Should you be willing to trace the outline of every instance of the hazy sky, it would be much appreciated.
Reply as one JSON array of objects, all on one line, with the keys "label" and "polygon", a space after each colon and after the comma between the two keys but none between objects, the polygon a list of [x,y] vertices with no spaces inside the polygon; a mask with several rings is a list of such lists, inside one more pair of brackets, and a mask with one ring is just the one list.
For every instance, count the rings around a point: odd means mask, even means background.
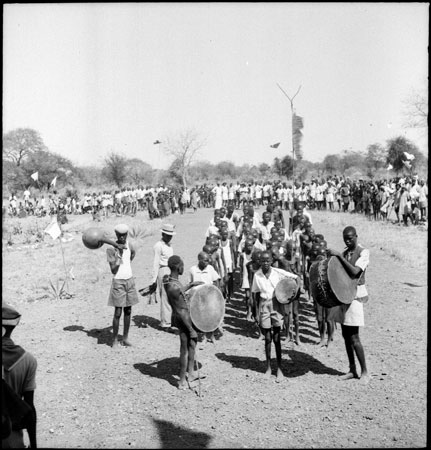
[{"label": "hazy sky", "polygon": [[[160,161],[155,140],[192,128],[208,141],[198,157],[213,163],[228,160],[238,164],[267,162],[291,152],[291,104],[278,87],[278,82],[291,97],[302,86],[294,102],[296,113],[304,118],[302,146],[305,160],[321,161],[327,153],[338,153],[344,149],[363,150],[371,143],[385,143],[391,136],[405,135],[426,152],[426,135],[402,128],[403,101],[412,89],[427,89],[429,16],[427,3],[165,3],[4,4],[3,53],[3,133],[19,127],[29,127],[39,131],[49,149],[69,158],[76,164],[99,164],[108,152],[113,151],[140,158],[155,167],[166,167],[169,161],[163,153]],[[268,146],[275,142],[282,142],[277,151]]]}]

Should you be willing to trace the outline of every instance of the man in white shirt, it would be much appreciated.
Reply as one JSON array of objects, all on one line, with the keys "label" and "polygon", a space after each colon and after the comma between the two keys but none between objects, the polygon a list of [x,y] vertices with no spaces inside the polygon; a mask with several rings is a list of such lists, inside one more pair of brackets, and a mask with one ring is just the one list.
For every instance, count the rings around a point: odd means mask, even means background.
[{"label": "man in white shirt", "polygon": [[266,242],[270,240],[271,236],[271,230],[275,223],[271,221],[271,213],[267,211],[265,211],[262,215],[262,221],[260,225],[259,232],[260,230],[261,238],[263,243],[266,244]]},{"label": "man in white shirt", "polygon": [[257,183],[255,183],[255,189],[256,207],[258,208],[263,204],[262,201],[262,193],[263,187],[261,184]]},{"label": "man in white shirt", "polygon": [[166,292],[163,285],[163,279],[164,275],[169,275],[170,271],[168,267],[168,258],[173,255],[173,248],[170,243],[175,234],[173,225],[169,224],[164,224],[161,230],[162,236],[161,240],[156,243],[153,248],[154,253],[153,268],[153,283],[150,288],[152,290],[154,289],[156,293],[156,301],[160,303],[160,315],[161,321],[160,326],[165,329],[171,328],[171,321],[172,309],[169,303]]},{"label": "man in white shirt", "polygon": [[116,243],[122,248],[109,247],[107,250],[107,257],[113,277],[112,283],[108,300],[108,306],[115,306],[113,322],[113,340],[112,349],[118,348],[118,338],[119,324],[123,308],[124,310],[124,319],[123,346],[131,346],[128,336],[130,325],[131,312],[132,306],[139,302],[131,267],[131,262],[134,258],[136,253],[134,247],[127,241],[128,231],[128,226],[124,224],[118,224],[115,228],[117,239]]},{"label": "man in white shirt", "polygon": [[27,206],[29,202],[30,196],[30,192],[28,188],[24,191],[23,195],[24,201],[24,205]]},{"label": "man in white shirt", "polygon": [[198,255],[198,264],[191,267],[190,270],[190,283],[200,281],[206,284],[213,284],[219,288],[219,283],[220,277],[219,275],[211,264],[209,264],[210,260],[210,256],[205,252],[200,252]]},{"label": "man in white shirt", "polygon": [[265,351],[267,368],[265,374],[266,378],[271,376],[271,342],[273,339],[275,345],[277,365],[276,381],[280,382],[284,377],[281,367],[281,361],[282,357],[280,335],[284,320],[284,316],[287,314],[286,305],[279,303],[274,296],[274,290],[279,281],[285,278],[291,278],[297,280],[298,276],[279,268],[271,267],[272,261],[272,256],[271,252],[265,251],[261,254],[260,261],[261,267],[254,275],[251,289],[253,301],[256,302],[259,313],[259,324],[265,339]]}]

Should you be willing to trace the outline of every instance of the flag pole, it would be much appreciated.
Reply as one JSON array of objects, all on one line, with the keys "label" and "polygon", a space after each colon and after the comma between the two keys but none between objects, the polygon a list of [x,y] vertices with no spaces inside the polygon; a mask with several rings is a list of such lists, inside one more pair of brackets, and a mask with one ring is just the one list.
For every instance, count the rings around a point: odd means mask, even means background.
[{"label": "flag pole", "polygon": [[64,250],[62,245],[61,236],[60,234],[59,238],[60,246],[62,254],[63,264],[65,272],[66,278],[66,286],[67,292],[69,295],[69,286],[68,273],[66,267],[64,254]]},{"label": "flag pole", "polygon": [[294,141],[294,128],[293,117],[294,113],[293,106],[293,101],[291,101],[291,128],[292,148],[292,166],[293,186],[294,184],[293,189],[295,189],[295,160]]},{"label": "flag pole", "polygon": [[279,88],[289,100],[290,101],[291,109],[292,121],[291,119],[292,129],[292,145],[293,165],[293,186],[295,186],[295,173],[294,164],[295,154],[294,145],[294,141],[293,130],[294,132],[293,116],[294,112],[293,101],[299,92],[301,88],[301,84],[298,88],[295,94],[291,97],[286,93],[278,83],[276,83]]}]

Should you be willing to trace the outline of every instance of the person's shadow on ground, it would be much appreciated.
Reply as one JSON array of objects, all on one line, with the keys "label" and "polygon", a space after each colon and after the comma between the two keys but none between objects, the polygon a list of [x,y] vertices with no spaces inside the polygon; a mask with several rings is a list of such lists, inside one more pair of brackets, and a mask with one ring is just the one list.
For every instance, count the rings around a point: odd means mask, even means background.
[{"label": "person's shadow on ground", "polygon": [[[316,374],[343,375],[344,373],[328,367],[321,362],[310,355],[296,350],[282,350],[282,352],[288,354],[291,360],[282,360],[283,367],[287,365],[290,367],[285,372],[285,376],[291,378],[303,375],[311,371]],[[257,358],[248,356],[228,355],[224,353],[216,353],[215,356],[223,361],[229,362],[233,367],[248,370],[253,370],[260,373],[265,373],[266,365],[264,361]]]},{"label": "person's shadow on ground", "polygon": [[203,449],[208,448],[210,441],[212,437],[206,433],[194,431],[174,424],[170,422],[163,420],[152,418],[152,419],[156,426],[161,443],[161,448],[190,448]]},{"label": "person's shadow on ground", "polygon": [[231,364],[233,368],[237,368],[247,370],[252,370],[261,373],[265,373],[266,367],[264,361],[260,360],[259,358],[247,356],[229,355],[225,353],[216,353],[215,356],[219,359],[223,361],[227,362]]},{"label": "person's shadow on ground", "polygon": [[166,331],[175,334],[175,332],[171,329],[173,328],[164,328],[160,326],[160,320],[154,318],[150,316],[144,315],[135,315],[133,316],[132,317],[133,323],[139,328],[146,328],[150,327],[156,330],[162,331]]},{"label": "person's shadow on ground", "polygon": [[223,319],[224,324],[223,329],[230,332],[234,334],[255,338],[259,338],[259,331],[256,326],[254,322],[250,322],[246,320],[246,315],[245,311],[239,311],[235,304],[232,302],[226,306],[224,320]]},{"label": "person's shadow on ground", "polygon": [[140,371],[144,375],[158,378],[166,381],[173,386],[177,387],[178,383],[178,377],[173,376],[179,372],[179,357],[172,357],[150,363],[137,363],[132,366],[136,369]]},{"label": "person's shadow on ground", "polygon": [[[70,332],[78,331],[82,331],[86,333],[90,337],[97,339],[97,344],[112,346],[113,340],[112,330],[112,326],[107,327],[102,329],[96,329],[96,328],[89,330],[85,330],[84,326],[74,325],[63,328],[64,331],[72,331]],[[120,334],[118,338],[122,337]]]},{"label": "person's shadow on ground", "polygon": [[290,361],[287,361],[289,366],[286,376],[292,378],[304,375],[309,372],[313,372],[314,374],[321,375],[325,374],[337,376],[340,375],[344,375],[344,373],[332,368],[328,367],[320,361],[312,356],[306,353],[293,349],[282,349],[282,353],[286,353],[290,357]]}]

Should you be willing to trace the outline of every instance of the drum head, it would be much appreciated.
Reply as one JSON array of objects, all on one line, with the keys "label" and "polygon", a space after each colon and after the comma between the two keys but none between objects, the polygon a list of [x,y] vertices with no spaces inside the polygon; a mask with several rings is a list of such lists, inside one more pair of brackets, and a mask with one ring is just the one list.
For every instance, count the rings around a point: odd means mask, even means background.
[{"label": "drum head", "polygon": [[190,290],[189,296],[190,300],[190,311],[191,319],[196,328],[203,332],[210,332],[214,331],[219,327],[223,320],[225,309],[225,300],[220,290],[215,285],[203,285],[197,286]]},{"label": "drum head", "polygon": [[297,283],[294,279],[290,278],[284,278],[278,282],[275,288],[275,296],[279,303],[285,304],[289,303],[296,297],[299,287]]},{"label": "drum head", "polygon": [[350,277],[343,266],[338,257],[330,257],[328,264],[328,281],[330,285],[332,291],[335,296],[339,302],[346,304],[351,304],[356,295],[357,285],[357,280]]},{"label": "drum head", "polygon": [[309,272],[309,277],[310,289],[313,299],[321,306],[328,308],[341,305],[334,293],[333,293],[328,280],[328,259],[321,260],[318,260],[312,263]]}]

